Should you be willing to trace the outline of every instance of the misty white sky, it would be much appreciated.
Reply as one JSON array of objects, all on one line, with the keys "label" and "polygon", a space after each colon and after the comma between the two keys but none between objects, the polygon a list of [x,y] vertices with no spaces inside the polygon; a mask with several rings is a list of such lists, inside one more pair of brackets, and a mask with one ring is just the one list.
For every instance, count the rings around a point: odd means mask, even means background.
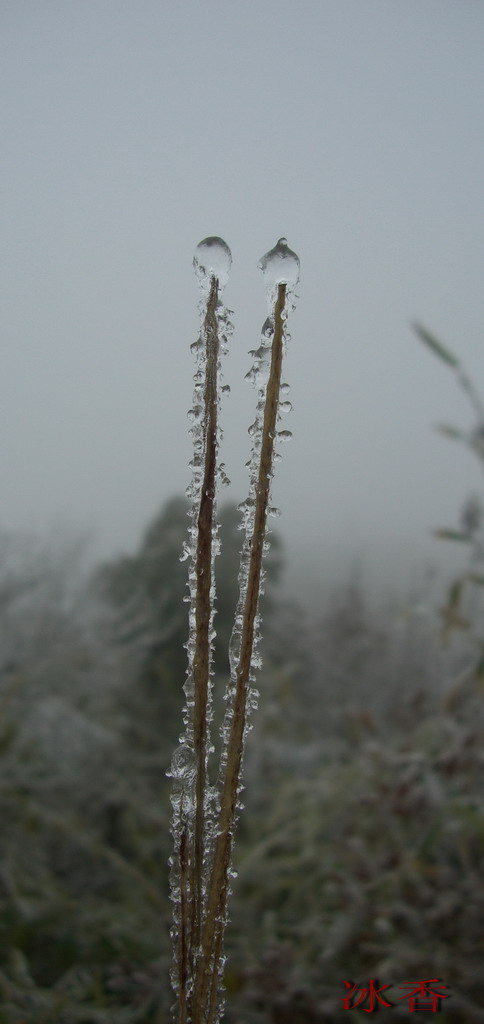
[{"label": "misty white sky", "polygon": [[475,0],[245,0],[2,0],[0,6],[2,141],[0,459],[1,529],[92,533],[95,552],[103,556],[132,548],[162,502],[188,485],[190,450],[186,412],[191,404],[193,363],[188,346],[197,337],[197,286],[191,263],[196,244],[207,234],[221,235],[232,248],[234,268],[224,297],[235,313],[236,331],[224,375],[233,390],[223,408],[224,457],[233,485],[226,498],[244,498],[254,393],[243,379],[267,311],[258,259],[283,234],[301,258],[300,295],[286,367],[294,411],[284,424],[294,432],[293,442],[285,446],[273,497],[284,513],[277,525],[286,539],[291,573],[345,572],[355,556],[372,572],[405,573],[424,559],[442,560],[445,547],[429,537],[433,525],[454,525],[464,497],[480,488],[479,468],[469,454],[436,435],[431,426],[445,420],[469,428],[473,419],[451,373],[418,343],[409,322],[418,317],[460,354],[470,373],[484,387],[483,309],[484,217],[484,5]]}]

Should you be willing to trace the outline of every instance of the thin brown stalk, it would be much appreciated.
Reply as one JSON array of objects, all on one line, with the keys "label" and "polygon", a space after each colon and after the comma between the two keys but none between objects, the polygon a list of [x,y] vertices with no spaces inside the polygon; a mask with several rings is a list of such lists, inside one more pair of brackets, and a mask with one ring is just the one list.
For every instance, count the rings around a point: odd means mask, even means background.
[{"label": "thin brown stalk", "polygon": [[279,284],[274,311],[274,330],[270,373],[266,393],[252,537],[250,543],[250,551],[238,664],[235,676],[235,690],[217,830],[207,901],[206,916],[203,928],[201,954],[196,965],[195,986],[193,1004],[193,1024],[213,1024],[217,1011],[217,1002],[214,996],[214,976],[218,976],[229,883],[229,870],[231,858],[247,711],[247,700],[261,580],[262,561],[272,470],[274,445],[281,379],[284,329],[283,315],[286,295],[286,284]]},{"label": "thin brown stalk", "polygon": [[223,954],[224,936],[225,924],[223,920],[218,920],[214,941],[213,959],[214,967],[210,980],[207,1007],[208,1005],[207,1017],[207,1021],[212,1021],[216,1019],[216,1015],[220,1002],[220,971],[218,966],[220,958]]},{"label": "thin brown stalk", "polygon": [[195,621],[196,625],[196,637],[193,664],[194,700],[193,721],[194,747],[196,762],[195,807],[195,824],[190,868],[191,892],[190,933],[190,958],[192,965],[200,940],[204,854],[205,808],[209,689],[210,685],[212,555],[216,485],[217,433],[217,372],[219,356],[219,337],[216,311],[217,307],[219,283],[217,278],[212,277],[204,324],[204,332],[206,340],[206,376],[205,381],[203,431],[205,456],[197,525]]},{"label": "thin brown stalk", "polygon": [[179,1024],[186,1024],[187,1018],[187,988],[189,976],[189,958],[187,928],[188,917],[187,910],[187,883],[188,853],[187,831],[185,827],[180,834],[179,856],[180,874],[180,915],[178,964],[179,982]]}]

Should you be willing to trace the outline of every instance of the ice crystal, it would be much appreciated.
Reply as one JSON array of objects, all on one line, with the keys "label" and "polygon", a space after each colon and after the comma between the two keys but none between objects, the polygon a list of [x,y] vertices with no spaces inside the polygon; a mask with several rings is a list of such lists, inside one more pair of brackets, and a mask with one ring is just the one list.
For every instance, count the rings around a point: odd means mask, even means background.
[{"label": "ice crystal", "polygon": [[197,247],[193,262],[196,273],[204,292],[209,289],[212,278],[217,278],[221,290],[225,287],[229,276],[232,260],[231,252],[228,246],[220,237],[211,236],[202,240]]},{"label": "ice crystal", "polygon": [[[299,280],[300,261],[295,252],[288,248],[286,237],[281,237],[274,248],[267,252],[260,260],[258,266],[263,271],[267,294],[269,313],[272,313],[277,293],[277,285],[286,283],[288,299],[291,305],[294,294],[294,290]],[[286,301],[286,313],[288,303]]]},{"label": "ice crystal", "polygon": [[175,750],[172,757],[171,765],[168,776],[182,782],[191,782],[194,777],[196,768],[193,748],[182,742]]}]

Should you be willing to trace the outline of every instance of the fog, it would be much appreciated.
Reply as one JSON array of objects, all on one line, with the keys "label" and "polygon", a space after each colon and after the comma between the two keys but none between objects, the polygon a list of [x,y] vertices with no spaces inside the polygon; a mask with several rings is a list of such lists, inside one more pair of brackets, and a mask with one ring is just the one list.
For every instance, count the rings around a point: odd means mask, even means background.
[{"label": "fog", "polygon": [[281,2],[128,3],[123,0],[78,3],[6,1],[1,4],[2,190],[1,530],[88,534],[96,559],[132,549],[164,501],[188,486],[190,450],[186,412],[191,405],[193,362],[189,347],[198,332],[197,287],[191,263],[195,246],[205,235],[220,234],[233,250],[233,268],[224,299],[234,311],[235,331],[224,373],[232,392],[223,404],[224,460],[233,485],[224,497],[238,501],[245,497],[254,393],[244,379],[267,310],[258,259],[283,234],[302,260],[298,307],[292,318],[285,373],[291,388],[293,441],[284,450],[272,495],[283,514],[277,525],[286,543],[289,587],[312,594],[322,582],[344,576],[356,564],[385,586],[406,587],[431,564],[449,567],[449,553],[430,535],[434,526],[456,524],[464,498],[480,488],[479,467],[471,455],[432,430],[441,421],[470,429],[473,415],[450,370],[419,343],[410,324],[419,319],[456,351],[477,384],[483,383],[482,310],[484,136],[482,130],[484,8],[472,1],[307,0],[300,4]]}]

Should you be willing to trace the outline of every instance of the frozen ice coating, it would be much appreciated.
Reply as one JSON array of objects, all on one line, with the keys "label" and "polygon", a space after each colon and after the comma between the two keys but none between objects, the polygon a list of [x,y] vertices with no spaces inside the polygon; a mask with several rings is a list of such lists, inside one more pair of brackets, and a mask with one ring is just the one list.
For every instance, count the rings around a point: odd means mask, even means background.
[{"label": "frozen ice coating", "polygon": [[261,335],[261,344],[269,347],[272,343],[272,339],[274,332],[274,322],[272,317],[268,317],[265,321],[262,328]]},{"label": "frozen ice coating", "polygon": [[193,262],[196,274],[202,286],[209,287],[212,278],[218,279],[220,288],[224,288],[228,280],[232,261],[231,251],[227,244],[219,236],[210,236],[200,242],[196,249]]},{"label": "frozen ice coating", "polygon": [[175,749],[172,759],[169,775],[175,779],[190,781],[194,778],[196,767],[194,749],[184,743]]},{"label": "frozen ice coating", "polygon": [[298,282],[299,278],[300,261],[296,253],[289,249],[286,237],[281,237],[274,248],[267,252],[259,261],[258,266],[263,272],[269,299],[272,305],[275,298],[275,290],[279,284],[286,284],[290,289],[294,289]]}]

